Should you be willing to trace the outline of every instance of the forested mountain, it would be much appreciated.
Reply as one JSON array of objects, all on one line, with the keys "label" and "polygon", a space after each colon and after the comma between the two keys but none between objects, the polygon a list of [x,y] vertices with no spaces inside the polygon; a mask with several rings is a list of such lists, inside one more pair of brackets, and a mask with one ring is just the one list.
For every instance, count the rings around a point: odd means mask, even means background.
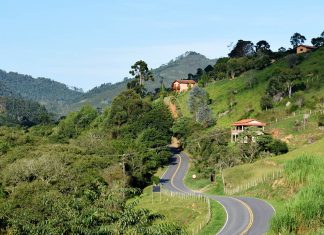
[{"label": "forested mountain", "polygon": [[[169,87],[174,80],[179,79],[186,79],[189,73],[195,74],[198,68],[204,68],[209,65],[215,65],[216,59],[211,60],[200,54],[195,52],[190,51],[183,54],[172,60],[166,64],[164,64],[157,68],[152,70],[155,80],[146,82],[145,86],[148,91],[153,91],[157,88],[161,88],[161,81],[163,81],[165,87]],[[118,83],[112,84],[108,83],[95,88],[84,94],[79,98],[79,100],[72,105],[72,109],[78,109],[87,102],[97,107],[101,108],[108,104],[110,104],[115,96],[127,88],[127,84],[130,80],[125,77],[124,81]]]},{"label": "forested mountain", "polygon": [[190,51],[179,56],[173,60],[166,64],[162,65],[158,68],[153,70],[155,81],[151,82],[147,82],[146,86],[148,90],[153,90],[160,87],[160,83],[162,79],[165,87],[170,87],[172,82],[177,79],[187,79],[188,74],[196,74],[198,67],[203,69],[209,65],[213,66],[216,62],[216,59],[209,59],[202,55],[196,52]]},{"label": "forested mountain", "polygon": [[[66,85],[47,78],[33,78],[32,76],[11,72],[6,72],[0,69],[0,80],[7,90],[6,94],[9,94],[9,90],[14,92],[24,98],[38,102],[44,105],[51,112],[53,112],[59,115],[63,115],[72,110],[79,110],[84,104],[88,103],[98,108],[101,108],[111,103],[114,97],[127,88],[128,79],[126,78],[122,81],[114,84],[106,83],[92,89],[84,94],[79,88],[70,88]],[[204,68],[209,65],[214,65],[217,60],[211,60],[200,54],[195,52],[187,52],[165,64],[162,65],[158,68],[152,70],[156,81],[150,81],[145,84],[148,91],[153,91],[161,86],[161,81],[162,79],[165,86],[169,87],[174,80],[179,79],[185,79],[189,73],[196,73],[198,68]]]},{"label": "forested mountain", "polygon": [[71,109],[74,110],[79,110],[83,105],[87,103],[92,105],[98,108],[102,108],[107,105],[111,104],[113,98],[117,96],[120,92],[127,89],[127,83],[130,79],[124,79],[124,81],[113,84],[109,83],[106,83],[94,88],[80,96],[77,101],[76,101],[72,104],[71,105]]},{"label": "forested mountain", "polygon": [[44,105],[49,111],[57,113],[61,113],[65,110],[68,110],[68,104],[72,103],[75,99],[79,97],[82,93],[79,89],[75,88],[71,89],[66,85],[46,78],[34,78],[28,75],[25,75],[13,72],[6,72],[0,69],[0,82],[8,89],[18,94],[23,98],[38,102]]}]

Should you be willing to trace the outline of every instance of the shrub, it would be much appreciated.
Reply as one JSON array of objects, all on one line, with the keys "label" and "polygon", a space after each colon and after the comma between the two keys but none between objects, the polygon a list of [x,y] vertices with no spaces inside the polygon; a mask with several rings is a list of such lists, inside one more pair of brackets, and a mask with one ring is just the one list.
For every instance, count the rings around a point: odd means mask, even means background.
[{"label": "shrub", "polygon": [[318,119],[318,125],[319,127],[323,127],[324,125],[324,114],[319,114]]},{"label": "shrub", "polygon": [[269,149],[271,153],[273,153],[277,155],[287,153],[288,151],[288,147],[286,143],[280,140],[278,140],[274,139],[269,145]]},{"label": "shrub", "polygon": [[3,141],[0,140],[0,155],[6,154],[8,152],[9,148],[9,144],[7,142]]}]

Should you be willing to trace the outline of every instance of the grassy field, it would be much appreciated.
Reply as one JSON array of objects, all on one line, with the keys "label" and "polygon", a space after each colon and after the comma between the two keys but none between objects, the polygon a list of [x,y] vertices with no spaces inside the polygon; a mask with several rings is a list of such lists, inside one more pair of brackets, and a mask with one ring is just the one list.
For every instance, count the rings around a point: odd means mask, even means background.
[{"label": "grassy field", "polygon": [[[165,216],[167,220],[183,225],[190,232],[198,229],[199,225],[205,223],[208,212],[208,207],[207,203],[195,198],[184,199],[180,197],[173,197],[162,194],[161,201],[159,193],[154,193],[153,202],[152,201],[152,187],[147,187],[141,196],[137,198],[138,200],[138,207],[142,208],[146,208],[161,214]],[[212,217],[213,221],[215,218]],[[218,220],[218,217],[215,219]]]},{"label": "grassy field", "polygon": [[324,158],[324,137],[315,143],[303,146],[286,154],[281,155],[269,158],[262,159],[250,164],[241,165],[231,168],[224,170],[224,176],[227,186],[235,187],[253,180],[273,171],[280,169],[278,168],[283,168],[283,164],[288,161],[302,155],[312,155],[319,156]]},{"label": "grassy field", "polygon": [[[318,114],[312,113],[305,129],[295,127],[295,121],[303,121],[303,115],[311,110],[318,110],[322,108],[319,100],[324,97],[323,83],[324,65],[324,47],[315,52],[305,55],[304,59],[298,66],[304,75],[303,80],[306,85],[311,87],[301,92],[305,98],[304,106],[296,110],[297,115],[295,116],[289,111],[289,107],[286,107],[287,102],[294,103],[294,96],[290,99],[287,97],[283,98],[280,102],[276,103],[274,108],[267,111],[262,111],[260,107],[260,99],[265,93],[269,80],[276,69],[287,67],[287,63],[285,59],[278,60],[270,66],[262,70],[252,70],[245,73],[232,80],[228,79],[209,83],[205,88],[209,95],[212,102],[210,106],[217,121],[217,125],[205,130],[208,131],[214,128],[229,128],[232,122],[245,118],[256,118],[269,124],[265,131],[270,133],[274,133],[277,138],[284,139],[289,143],[291,150],[300,146],[319,139],[324,136],[323,131],[319,132],[317,126]],[[193,116],[188,112],[188,93],[183,93],[178,95],[176,100],[177,107],[182,116],[189,117]],[[256,78],[257,82],[251,89],[248,85],[248,82],[251,77]],[[230,109],[229,105],[229,98],[232,97],[234,104]]]},{"label": "grassy field", "polygon": [[213,200],[211,200],[211,219],[209,223],[201,230],[199,234],[204,235],[214,235],[222,228],[225,223],[226,218],[226,214],[223,207],[217,202]]}]

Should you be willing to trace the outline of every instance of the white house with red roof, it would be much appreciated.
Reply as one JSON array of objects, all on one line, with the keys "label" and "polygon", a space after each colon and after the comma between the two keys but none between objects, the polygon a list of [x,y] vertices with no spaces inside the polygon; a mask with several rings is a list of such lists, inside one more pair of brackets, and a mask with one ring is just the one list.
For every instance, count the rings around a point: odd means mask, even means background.
[{"label": "white house with red roof", "polygon": [[[258,135],[262,135],[264,130],[264,128],[266,125],[266,123],[261,122],[255,119],[242,119],[242,120],[232,123],[231,137],[231,141],[233,142],[237,142],[239,134],[243,132],[249,127],[256,127],[260,129],[261,130],[256,133]],[[254,141],[253,137],[250,141]],[[243,142],[247,142],[249,141],[245,141]]]},{"label": "white house with red roof", "polygon": [[173,90],[179,93],[184,91],[188,91],[191,88],[197,85],[196,81],[192,80],[175,80],[172,84],[171,86],[172,90]]}]

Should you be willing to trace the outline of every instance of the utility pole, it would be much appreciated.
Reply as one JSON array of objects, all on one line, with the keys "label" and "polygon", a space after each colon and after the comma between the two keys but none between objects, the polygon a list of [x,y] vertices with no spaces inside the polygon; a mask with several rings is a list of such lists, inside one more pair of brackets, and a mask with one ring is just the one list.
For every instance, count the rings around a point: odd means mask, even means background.
[{"label": "utility pole", "polygon": [[122,157],[122,161],[123,177],[123,197],[125,200],[125,196],[126,180],[126,175],[125,164],[125,160],[126,154],[123,154]]}]

